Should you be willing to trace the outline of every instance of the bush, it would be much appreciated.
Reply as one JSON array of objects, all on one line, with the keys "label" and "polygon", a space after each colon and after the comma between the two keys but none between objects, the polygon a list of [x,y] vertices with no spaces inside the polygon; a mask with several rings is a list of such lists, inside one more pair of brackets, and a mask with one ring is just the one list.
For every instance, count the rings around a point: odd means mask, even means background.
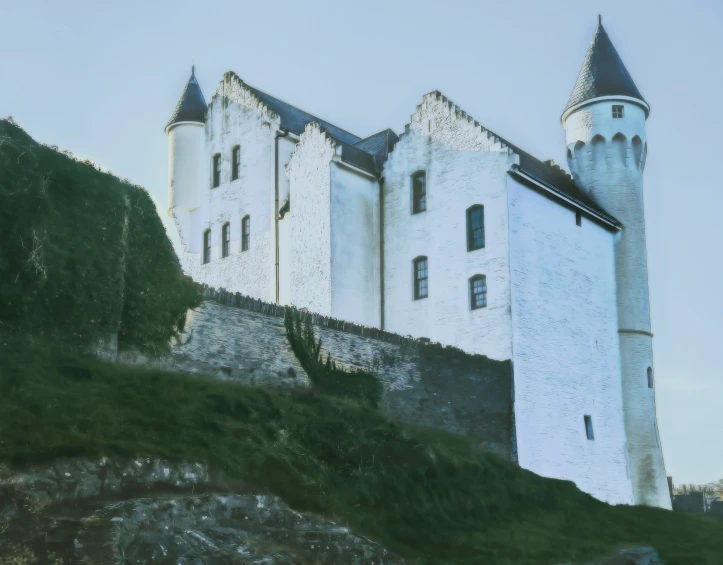
[{"label": "bush", "polygon": [[361,371],[348,371],[338,367],[328,353],[325,360],[321,349],[322,343],[320,338],[316,341],[311,324],[303,323],[299,311],[287,307],[285,314],[284,322],[287,336],[293,351],[314,385],[321,393],[353,399],[376,408],[381,400],[382,390],[381,384],[377,376],[372,373]]},{"label": "bush", "polygon": [[165,351],[170,339],[182,329],[186,311],[200,303],[200,291],[192,280],[184,275],[150,197],[143,189],[96,169],[90,161],[79,162],[52,148],[39,144],[9,120],[0,120],[0,279],[0,332],[21,332],[73,346],[84,346],[118,331],[120,343],[150,353]]}]

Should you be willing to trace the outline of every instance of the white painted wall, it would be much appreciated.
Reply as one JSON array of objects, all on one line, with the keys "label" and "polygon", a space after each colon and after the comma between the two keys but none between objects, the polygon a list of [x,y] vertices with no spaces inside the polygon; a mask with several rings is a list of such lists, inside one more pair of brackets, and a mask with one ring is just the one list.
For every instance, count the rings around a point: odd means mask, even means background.
[{"label": "white painted wall", "polygon": [[[423,337],[500,360],[511,359],[511,333],[506,172],[517,158],[436,92],[426,95],[414,115],[407,134],[398,142],[384,168],[384,255],[385,329],[405,335]],[[467,252],[466,225],[466,210],[475,203],[485,206],[486,248]],[[413,300],[413,260],[420,255],[428,257],[429,279],[429,297],[421,300]],[[425,169],[427,177],[427,211],[417,214],[411,214],[411,174]],[[487,275],[487,308],[471,310],[469,300],[469,278],[477,274]]]},{"label": "white painted wall", "polygon": [[[595,101],[572,113],[565,122],[569,164],[576,183],[607,211],[623,223],[624,229],[614,240],[619,340],[625,423],[635,503],[671,508],[671,504],[657,425],[654,390],[647,386],[647,367],[653,367],[652,339],[648,291],[647,257],[643,195],[643,173],[647,149],[644,108],[630,102],[607,99]],[[612,117],[612,104],[624,106],[624,116],[621,120]]]},{"label": "white painted wall", "polygon": [[[632,489],[627,467],[617,327],[613,234],[584,215],[581,226],[577,226],[575,211],[526,186],[510,174],[507,184],[509,192],[510,256],[516,423],[518,459],[521,466],[543,476],[573,480],[581,490],[610,503],[632,503]],[[584,415],[592,416],[595,440],[586,439]]]},{"label": "white painted wall", "polygon": [[375,178],[353,171],[337,161],[332,161],[331,168],[331,275],[332,286],[331,315],[336,318],[374,327],[380,327],[380,303],[379,202],[379,185]]},{"label": "white painted wall", "polygon": [[331,315],[332,304],[331,239],[331,179],[330,164],[335,152],[333,141],[315,124],[308,124],[286,168],[290,184],[293,214],[291,220],[289,261],[291,304],[324,315]]},{"label": "white painted wall", "polygon": [[174,218],[184,250],[188,250],[189,240],[192,236],[190,212],[199,206],[201,161],[204,139],[204,127],[202,123],[188,122],[173,124],[167,131],[169,154],[168,203],[168,213]]}]

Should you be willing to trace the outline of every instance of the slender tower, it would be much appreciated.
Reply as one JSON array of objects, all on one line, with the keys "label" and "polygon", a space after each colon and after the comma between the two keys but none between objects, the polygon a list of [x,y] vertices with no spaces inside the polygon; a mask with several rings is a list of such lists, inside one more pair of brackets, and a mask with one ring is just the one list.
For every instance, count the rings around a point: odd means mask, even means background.
[{"label": "slender tower", "polygon": [[615,259],[618,319],[624,421],[627,443],[628,466],[633,489],[633,503],[671,509],[671,503],[658,431],[655,405],[652,337],[650,317],[643,191],[643,173],[647,150],[645,123],[650,110],[620,58],[603,27],[600,19],[571,96],[561,118],[566,134],[568,164],[578,187],[606,210],[623,223],[623,230],[615,236]]},{"label": "slender tower", "polygon": [[193,68],[192,73],[167,125],[165,131],[168,136],[169,158],[168,199],[168,212],[175,220],[185,249],[189,252],[190,211],[199,206],[204,136],[204,126],[206,119],[207,106]]}]

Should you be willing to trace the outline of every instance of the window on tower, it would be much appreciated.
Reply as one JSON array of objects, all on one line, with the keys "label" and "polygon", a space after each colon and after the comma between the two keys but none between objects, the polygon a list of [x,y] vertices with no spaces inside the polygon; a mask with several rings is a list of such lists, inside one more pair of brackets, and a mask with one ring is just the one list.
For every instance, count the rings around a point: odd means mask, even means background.
[{"label": "window on tower", "polygon": [[231,180],[236,180],[239,178],[240,162],[240,146],[236,145],[232,150],[232,171]]},{"label": "window on tower", "polygon": [[588,440],[594,440],[594,436],[593,429],[592,420],[591,416],[585,414],[584,419],[586,435],[586,436]]},{"label": "window on tower", "polygon": [[206,264],[210,262],[211,254],[211,231],[212,230],[208,229],[204,231],[203,238],[203,264]]},{"label": "window on tower", "polygon": [[214,188],[220,186],[221,168],[221,154],[217,154],[213,156],[213,163],[212,161],[213,170],[212,187]]},{"label": "window on tower", "polygon": [[472,310],[482,308],[487,306],[487,294],[486,275],[475,275],[469,279],[470,295],[471,303],[470,305]]},{"label": "window on tower", "polygon": [[467,235],[468,251],[471,251],[485,247],[484,216],[484,207],[480,205],[474,205],[467,210]]},{"label": "window on tower", "polygon": [[242,251],[246,251],[249,249],[250,239],[250,216],[245,216],[242,220]]},{"label": "window on tower", "polygon": [[623,118],[623,113],[624,107],[621,105],[613,105],[612,108],[612,117],[615,118]]},{"label": "window on tower", "polygon": [[419,257],[413,260],[414,291],[414,299],[416,300],[428,297],[428,266],[427,257]]},{"label": "window on tower", "polygon": [[647,379],[648,387],[652,389],[654,387],[653,376],[653,372],[652,367],[648,367],[647,370]]},{"label": "window on tower", "polygon": [[225,223],[222,228],[222,257],[228,257],[230,252],[230,223]]},{"label": "window on tower", "polygon": [[412,213],[415,214],[422,212],[426,210],[426,173],[423,171],[418,171],[412,175]]}]

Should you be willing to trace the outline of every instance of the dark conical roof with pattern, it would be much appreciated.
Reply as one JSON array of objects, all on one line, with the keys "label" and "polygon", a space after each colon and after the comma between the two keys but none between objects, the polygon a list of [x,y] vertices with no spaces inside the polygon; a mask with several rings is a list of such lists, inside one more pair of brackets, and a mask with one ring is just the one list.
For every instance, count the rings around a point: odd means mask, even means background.
[{"label": "dark conical roof with pattern", "polygon": [[[600,21],[596,30],[569,100],[562,115],[570,108],[585,101],[604,96],[624,96],[638,99],[647,105],[622,61]],[[648,111],[646,107],[646,116]]]},{"label": "dark conical roof with pattern", "polygon": [[207,106],[200,87],[195,76],[195,69],[192,69],[192,74],[178,102],[166,127],[179,122],[194,122],[205,123],[206,119]]}]

